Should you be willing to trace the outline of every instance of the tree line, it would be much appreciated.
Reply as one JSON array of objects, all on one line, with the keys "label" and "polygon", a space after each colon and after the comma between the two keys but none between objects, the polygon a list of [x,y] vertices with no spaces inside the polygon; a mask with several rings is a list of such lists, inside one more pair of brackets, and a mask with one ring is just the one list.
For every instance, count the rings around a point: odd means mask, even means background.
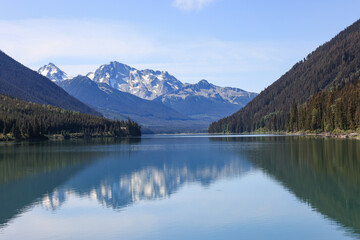
[{"label": "tree line", "polygon": [[359,130],[360,126],[360,80],[358,80],[353,83],[348,83],[343,87],[333,88],[327,91],[322,91],[314,96],[306,103],[300,106],[294,104],[288,116],[288,120],[286,126],[287,131],[293,132],[302,131],[315,131],[328,132],[336,130],[353,131]]},{"label": "tree line", "polygon": [[126,121],[110,120],[105,118],[63,109],[48,105],[42,105],[29,102],[3,95],[0,95],[0,133],[3,139],[42,139],[47,137],[47,135],[60,134],[67,137],[74,133],[78,133],[85,137],[96,136],[105,136],[118,137],[137,136],[141,136],[141,127],[135,122],[129,119]]}]

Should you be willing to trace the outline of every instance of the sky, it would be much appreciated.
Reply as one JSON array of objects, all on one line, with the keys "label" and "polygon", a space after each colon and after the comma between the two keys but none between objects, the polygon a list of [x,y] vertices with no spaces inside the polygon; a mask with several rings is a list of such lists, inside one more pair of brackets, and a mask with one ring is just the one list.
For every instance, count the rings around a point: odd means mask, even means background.
[{"label": "sky", "polygon": [[71,76],[84,75],[111,61],[117,61],[141,69],[149,69],[167,71],[183,82],[194,83],[204,79],[216,85],[236,87],[249,91],[260,92],[284,74],[297,62],[345,28],[359,19],[360,0],[304,0],[300,1],[278,0],[106,0],[99,1],[82,0],[0,0],[0,49],[21,63],[35,70],[51,61]]}]

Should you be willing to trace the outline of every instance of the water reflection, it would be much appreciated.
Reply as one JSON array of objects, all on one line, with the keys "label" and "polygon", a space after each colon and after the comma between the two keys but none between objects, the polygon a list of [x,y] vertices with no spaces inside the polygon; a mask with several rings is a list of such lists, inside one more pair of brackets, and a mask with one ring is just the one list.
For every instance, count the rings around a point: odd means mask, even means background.
[{"label": "water reflection", "polygon": [[119,209],[141,200],[149,200],[166,198],[179,189],[184,183],[199,182],[205,186],[218,179],[239,176],[251,171],[252,165],[240,157],[233,151],[224,151],[223,146],[209,145],[208,140],[204,139],[198,143],[188,139],[174,139],[161,138],[140,140],[128,142],[69,142],[25,144],[1,146],[1,158],[0,203],[0,224],[6,223],[35,204],[40,203],[45,209],[56,211],[73,195],[94,199],[104,206],[115,209]]},{"label": "water reflection", "polygon": [[132,151],[130,155],[119,152],[114,153],[84,170],[65,184],[56,190],[56,194],[49,194],[44,197],[43,201],[43,205],[53,209],[61,205],[72,192],[82,196],[87,196],[92,199],[96,199],[100,203],[105,206],[115,209],[120,209],[137,201],[144,200],[160,199],[168,197],[179,189],[184,183],[199,182],[205,186],[218,179],[239,176],[248,172],[252,169],[251,164],[237,156],[232,151],[226,155],[216,150],[212,150],[211,152],[209,148],[194,147],[192,152],[184,151],[181,148],[177,150],[170,146],[162,151],[157,148],[153,151],[149,151],[145,144],[146,151],[142,151],[141,148],[136,151]]},{"label": "water reflection", "polygon": [[[213,137],[209,138],[171,137],[161,137],[137,139],[122,141],[106,140],[86,141],[69,141],[50,143],[26,143],[0,146],[0,224],[3,228],[9,221],[19,218],[19,214],[32,209],[34,205],[40,205],[51,212],[60,210],[69,199],[79,197],[93,200],[94,205],[115,210],[121,210],[139,201],[147,201],[168,198],[186,184],[199,183],[206,188],[212,183],[221,179],[242,177],[252,172],[264,172],[279,183],[285,188],[298,199],[308,204],[316,211],[339,224],[358,237],[360,232],[360,158],[360,141],[298,137]],[[245,198],[247,191],[230,196],[238,196],[233,199],[236,204],[230,208],[252,208],[256,212],[257,205],[238,206],[239,197]],[[253,194],[262,199],[268,197],[268,193],[258,192],[254,189]],[[264,183],[248,182],[253,187],[264,186]],[[231,188],[231,192],[237,192],[235,188]],[[217,208],[209,202],[209,207]],[[299,207],[298,200],[294,206]],[[215,196],[222,195],[218,191]]]},{"label": "water reflection", "polygon": [[328,218],[335,221],[346,228],[349,232],[354,233],[358,238],[360,234],[360,141],[348,139],[329,139],[306,137],[261,137],[257,138],[211,138],[212,141],[222,142],[255,143],[254,148],[243,151],[239,151],[239,154],[245,155],[247,160],[270,175],[277,180],[299,199],[305,202]]},{"label": "water reflection", "polygon": [[[57,195],[56,189],[95,161],[101,158],[105,153],[101,151],[91,151],[92,147],[101,145],[106,146],[110,144],[117,144],[125,142],[129,142],[129,140],[103,139],[89,141],[85,140],[56,142],[26,142],[0,145],[0,227],[38,202],[43,200],[44,196],[53,195]],[[58,203],[52,201],[53,206],[60,205],[66,197],[58,194]],[[130,141],[140,142],[136,139]]]}]

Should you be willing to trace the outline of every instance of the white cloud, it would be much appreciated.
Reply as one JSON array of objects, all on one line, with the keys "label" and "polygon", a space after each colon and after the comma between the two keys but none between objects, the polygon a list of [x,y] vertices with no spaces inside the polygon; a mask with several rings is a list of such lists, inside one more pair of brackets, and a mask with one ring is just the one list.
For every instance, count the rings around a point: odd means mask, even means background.
[{"label": "white cloud", "polygon": [[39,19],[35,20],[0,21],[0,48],[5,52],[15,57],[22,62],[30,64],[41,61],[45,59],[64,58],[116,58],[132,59],[142,57],[153,54],[154,49],[152,41],[149,36],[146,36],[133,29],[129,24],[114,22],[101,22],[91,21],[69,20]]},{"label": "white cloud", "polygon": [[181,10],[188,10],[186,11],[193,10],[199,10],[209,5],[211,3],[215,1],[213,0],[174,0],[173,5],[177,8]]},{"label": "white cloud", "polygon": [[307,44],[292,43],[291,45],[262,42],[255,43],[251,42],[227,41],[216,39],[195,39],[191,36],[178,42],[173,42],[162,40],[162,35],[157,32],[146,31],[130,24],[111,21],[61,20],[47,19],[36,19],[38,20],[0,21],[0,49],[15,59],[35,70],[50,61],[56,64],[70,75],[85,74],[96,69],[100,65],[114,60],[140,68],[149,68],[168,71],[180,80],[186,82],[194,83],[204,78],[220,86],[231,86],[243,88],[247,90],[260,91],[287,70],[298,60],[314,47]]}]

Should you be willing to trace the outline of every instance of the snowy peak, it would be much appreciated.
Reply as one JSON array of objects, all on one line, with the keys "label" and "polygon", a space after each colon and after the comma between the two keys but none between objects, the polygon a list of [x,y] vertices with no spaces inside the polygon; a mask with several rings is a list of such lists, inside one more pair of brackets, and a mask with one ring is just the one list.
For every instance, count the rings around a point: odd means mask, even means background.
[{"label": "snowy peak", "polygon": [[[129,93],[146,100],[160,99],[163,103],[176,101],[194,97],[207,99],[213,101],[243,106],[257,95],[256,93],[247,92],[241,89],[228,87],[220,87],[212,84],[204,79],[195,84],[184,84],[166,71],[150,70],[152,69],[139,70],[128,65],[120,63],[116,61],[113,61],[102,65],[94,72],[89,73],[85,76],[97,83],[106,84],[113,88],[120,91]],[[58,82],[68,79],[68,75],[52,63],[49,63],[38,70],[39,73],[45,76],[53,81]]]},{"label": "snowy peak", "polygon": [[256,96],[258,94],[254,93],[248,92],[238,88],[222,87],[217,86],[210,83],[206,80],[202,80],[195,84],[185,84],[182,88],[178,90],[173,93],[161,96],[162,102],[167,102],[171,99],[182,99],[184,100],[189,97],[195,97],[193,96],[203,97],[207,99],[212,99],[218,101],[220,101],[231,104],[240,105],[242,106]]},{"label": "snowy peak", "polygon": [[150,69],[140,70],[134,68],[124,64],[115,61],[107,64],[102,65],[93,73],[89,73],[87,76],[91,79],[96,82],[102,83],[106,83],[112,87],[121,91],[130,93],[141,98],[149,100],[155,99],[157,97],[166,94],[174,92],[183,87],[183,84],[173,76],[165,71],[155,71]]},{"label": "snowy peak", "polygon": [[56,82],[62,81],[68,79],[69,77],[66,73],[61,70],[54,64],[50,62],[49,64],[45,65],[38,70],[37,72],[42,75],[46,77],[51,80],[51,81]]},{"label": "snowy peak", "polygon": [[89,73],[88,75],[93,81],[101,83],[106,83],[112,87],[116,87],[119,83],[120,84],[126,83],[127,78],[130,78],[130,72],[134,69],[127,65],[114,61],[107,64],[102,65],[94,72],[96,73]]}]

